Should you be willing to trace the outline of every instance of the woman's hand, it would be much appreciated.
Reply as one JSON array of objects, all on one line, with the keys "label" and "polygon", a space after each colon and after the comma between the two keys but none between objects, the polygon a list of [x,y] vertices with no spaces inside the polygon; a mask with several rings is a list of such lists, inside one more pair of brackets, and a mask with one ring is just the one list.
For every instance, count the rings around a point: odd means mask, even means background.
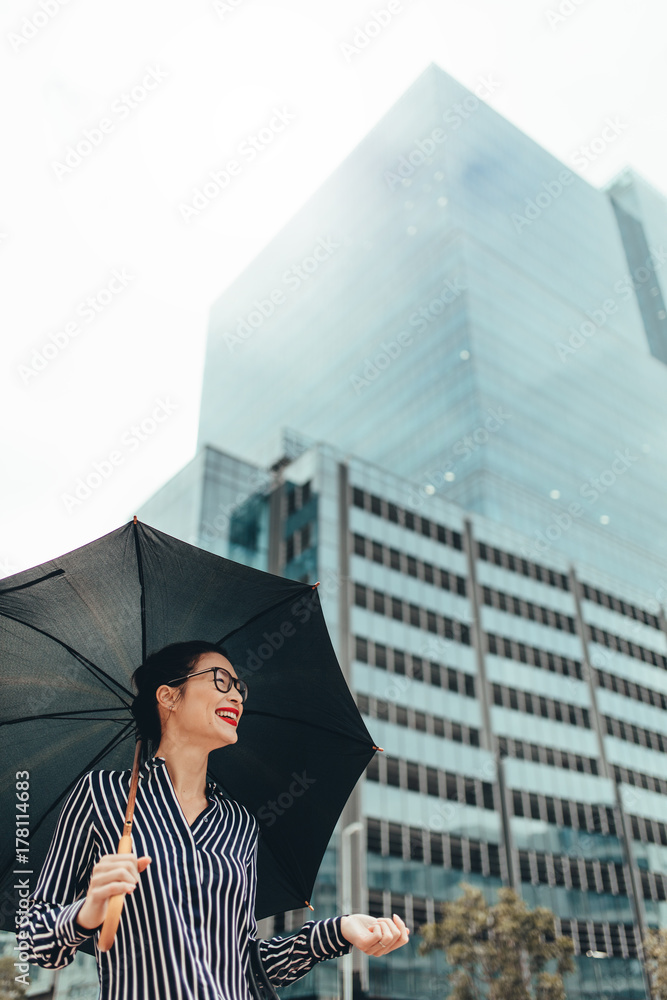
[{"label": "woman's hand", "polygon": [[81,928],[89,930],[98,928],[105,920],[110,898],[113,896],[134,891],[139,879],[139,873],[145,870],[152,859],[146,856],[138,859],[135,854],[112,854],[102,856],[93,868],[89,886],[85,901],[76,918],[76,922]]},{"label": "woman's hand", "polygon": [[365,914],[354,914],[342,917],[341,930],[343,935],[350,943],[369,955],[376,956],[384,955],[408,942],[410,931],[399,915],[393,914],[393,921],[388,918],[374,918]]}]

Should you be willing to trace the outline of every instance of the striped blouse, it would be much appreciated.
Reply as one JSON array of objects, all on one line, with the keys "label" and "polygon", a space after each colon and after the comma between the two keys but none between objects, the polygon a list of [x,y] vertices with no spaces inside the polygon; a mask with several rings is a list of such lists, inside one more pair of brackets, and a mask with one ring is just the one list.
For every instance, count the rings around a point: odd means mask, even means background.
[{"label": "striped blouse", "polygon": [[[127,894],[115,942],[108,953],[97,950],[98,931],[82,930],[74,921],[84,901],[93,865],[105,854],[116,853],[129,790],[131,771],[90,771],[77,782],[63,808],[20,935],[30,961],[47,968],[60,969],[71,962],[79,945],[93,936],[102,1000],[251,1000],[247,983],[248,941],[256,938],[257,928],[254,912],[257,870],[258,821],[245,806],[229,798],[211,781],[206,788],[208,807],[189,825],[179,803],[164,758],[154,756],[143,765],[137,790],[132,839],[135,855],[153,858],[133,893]],[[263,964],[274,987],[287,986],[303,976],[318,962],[347,954],[352,946],[342,935],[340,916],[306,922],[298,933],[260,941]]]}]

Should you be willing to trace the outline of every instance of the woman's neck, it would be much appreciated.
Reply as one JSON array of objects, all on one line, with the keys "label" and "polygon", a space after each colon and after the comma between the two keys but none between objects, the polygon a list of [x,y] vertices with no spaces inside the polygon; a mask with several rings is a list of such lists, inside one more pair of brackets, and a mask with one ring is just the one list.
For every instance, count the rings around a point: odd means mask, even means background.
[{"label": "woman's neck", "polygon": [[172,784],[177,795],[181,800],[197,800],[204,796],[206,791],[206,776],[208,764],[208,753],[197,746],[174,745],[168,740],[162,740],[154,756],[164,758]]}]

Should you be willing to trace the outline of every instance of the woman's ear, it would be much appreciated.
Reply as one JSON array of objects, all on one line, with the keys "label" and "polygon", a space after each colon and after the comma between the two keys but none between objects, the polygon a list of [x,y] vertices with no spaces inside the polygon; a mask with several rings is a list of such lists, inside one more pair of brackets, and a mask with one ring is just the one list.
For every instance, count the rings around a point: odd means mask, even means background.
[{"label": "woman's ear", "polygon": [[177,696],[174,689],[165,684],[159,687],[156,691],[156,700],[158,704],[168,711],[173,711],[176,704]]}]

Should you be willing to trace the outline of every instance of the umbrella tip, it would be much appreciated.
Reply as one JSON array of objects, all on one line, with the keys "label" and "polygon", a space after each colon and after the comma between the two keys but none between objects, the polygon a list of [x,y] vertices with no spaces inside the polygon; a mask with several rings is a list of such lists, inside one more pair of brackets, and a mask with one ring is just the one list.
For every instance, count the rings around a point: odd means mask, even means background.
[{"label": "umbrella tip", "polygon": [[311,589],[315,589],[320,585],[320,581],[317,581],[316,584],[311,587]]},{"label": "umbrella tip", "polygon": [[312,911],[314,912],[314,907],[306,900],[305,902],[307,907]]},{"label": "umbrella tip", "polygon": [[133,524],[137,525],[138,521],[137,515],[134,515],[133,520]]},{"label": "umbrella tip", "polygon": [[384,749],[379,747],[375,745],[373,745],[373,748],[374,750],[384,752]]}]

